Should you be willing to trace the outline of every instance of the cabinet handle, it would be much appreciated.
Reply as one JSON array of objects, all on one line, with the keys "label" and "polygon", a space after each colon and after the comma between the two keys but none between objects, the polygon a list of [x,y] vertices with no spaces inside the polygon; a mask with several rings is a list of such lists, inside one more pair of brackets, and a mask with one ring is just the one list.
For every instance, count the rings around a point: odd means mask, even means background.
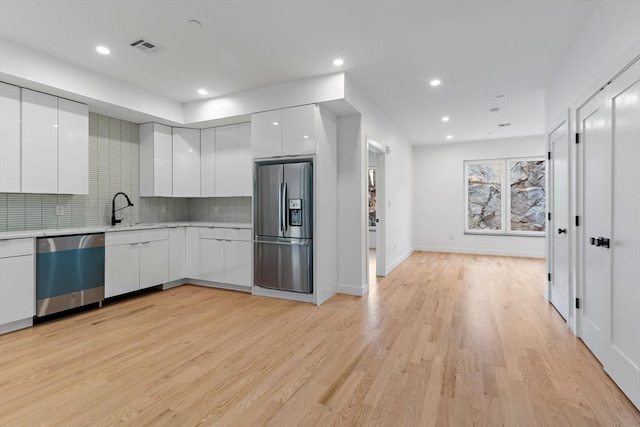
[{"label": "cabinet handle", "polygon": [[138,243],[130,243],[129,245],[131,246],[138,245]]}]

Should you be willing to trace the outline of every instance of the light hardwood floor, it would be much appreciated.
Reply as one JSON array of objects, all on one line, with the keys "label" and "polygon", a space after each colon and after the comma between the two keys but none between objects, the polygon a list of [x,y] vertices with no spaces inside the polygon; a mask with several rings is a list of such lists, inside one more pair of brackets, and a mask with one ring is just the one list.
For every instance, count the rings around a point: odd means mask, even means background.
[{"label": "light hardwood floor", "polygon": [[128,300],[96,310],[0,337],[0,426],[150,425],[291,426],[297,425],[466,426],[582,426],[640,426],[640,414],[610,380],[581,341],[572,336],[564,322],[541,295],[545,282],[544,261],[535,259],[476,256],[417,252],[386,278],[379,278],[367,297],[336,296],[320,307],[189,285]]}]

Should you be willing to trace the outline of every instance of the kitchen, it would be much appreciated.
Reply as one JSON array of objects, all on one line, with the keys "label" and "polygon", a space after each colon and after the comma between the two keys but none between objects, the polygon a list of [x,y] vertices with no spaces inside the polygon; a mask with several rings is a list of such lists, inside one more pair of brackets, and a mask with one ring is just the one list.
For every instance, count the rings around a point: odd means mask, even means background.
[{"label": "kitchen", "polygon": [[[88,370],[69,363],[62,365],[91,390],[133,390],[101,401],[99,395],[87,391],[84,404],[96,407],[102,421],[135,420],[153,398],[159,403],[151,412],[161,421],[197,408],[190,422],[221,419],[260,422],[247,410],[243,418],[232,418],[255,402],[258,413],[272,413],[283,404],[294,417],[297,398],[310,396],[311,410],[324,410],[364,383],[372,388],[363,401],[372,408],[395,395],[382,393],[387,380],[398,387],[405,376],[390,375],[370,384],[355,358],[360,355],[376,369],[377,357],[366,351],[370,343],[411,341],[392,321],[402,310],[376,303],[395,299],[384,287],[374,288],[367,298],[350,298],[370,293],[367,264],[366,159],[368,137],[384,145],[386,176],[384,205],[379,208],[386,229],[384,273],[405,271],[408,265],[426,275],[425,265],[401,264],[416,250],[440,250],[433,237],[441,234],[453,250],[470,250],[462,244],[491,239],[463,235],[455,223],[464,216],[452,209],[427,225],[443,229],[427,230],[423,214],[435,212],[425,192],[433,193],[437,179],[424,172],[423,156],[437,164],[436,150],[412,146],[416,138],[405,134],[406,121],[423,122],[442,133],[440,147],[449,144],[442,126],[456,126],[456,115],[449,124],[440,124],[440,117],[400,118],[391,116],[370,83],[359,78],[362,67],[387,72],[375,62],[363,66],[347,57],[340,66],[330,63],[341,54],[308,48],[296,61],[319,67],[312,73],[291,78],[280,69],[286,49],[270,49],[268,43],[296,42],[279,28],[263,32],[264,45],[252,53],[264,66],[251,71],[266,77],[250,88],[238,86],[232,75],[168,86],[152,70],[183,70],[185,80],[198,66],[185,67],[184,58],[172,64],[160,64],[163,53],[217,50],[219,61],[241,76],[235,59],[219,42],[237,43],[233,31],[253,33],[254,18],[209,26],[204,18],[200,23],[209,36],[204,45],[187,7],[173,14],[185,27],[175,29],[181,43],[162,40],[156,53],[146,53],[131,44],[147,34],[125,34],[109,56],[98,56],[94,51],[100,40],[84,40],[84,51],[94,55],[83,67],[76,47],[61,55],[29,43],[30,39],[0,39],[0,80],[11,87],[57,98],[56,119],[38,130],[47,133],[56,128],[58,140],[42,149],[30,144],[28,122],[12,126],[20,145],[27,136],[26,152],[19,144],[0,155],[1,170],[18,177],[19,190],[0,190],[0,230],[5,246],[0,247],[1,283],[37,282],[37,257],[57,252],[38,251],[37,238],[55,238],[61,233],[104,233],[106,306],[64,318],[65,332],[77,337],[83,322],[100,336],[85,341],[87,348],[73,343],[50,350],[60,360],[78,360],[84,353],[96,358]],[[275,162],[313,162],[313,293],[291,292],[255,285],[256,200],[254,176],[257,165]],[[3,330],[24,329],[3,335],[4,355],[23,372],[46,371],[64,389],[86,394],[50,362],[43,365],[15,346],[17,334],[37,342],[45,328],[28,328],[37,309],[36,288],[9,289],[10,301],[0,308]],[[633,47],[610,36],[615,46],[597,45],[607,56],[583,82],[567,87],[567,67],[547,70],[554,78],[546,113],[572,106],[588,86],[628,56]],[[88,134],[86,176],[74,175],[86,169],[59,138],[70,102],[88,107],[84,134]],[[314,109],[302,122],[313,123],[314,131],[296,132],[303,141],[316,138],[314,149],[291,153],[286,147],[286,110]],[[161,10],[139,10],[144,2],[131,2],[132,11],[118,15],[96,3],[103,19],[121,28],[148,30],[132,16],[153,16],[157,22],[175,21]],[[298,223],[302,197],[284,199],[276,197],[278,228]],[[519,143],[544,155],[544,89],[527,100],[541,106],[539,134]],[[255,371],[245,377],[244,363],[269,372],[269,384],[261,383],[253,396],[235,394],[244,385],[253,385]],[[118,378],[119,363],[106,360],[106,349],[113,345],[123,367],[136,365],[149,381],[138,381],[130,372]],[[421,96],[436,98],[454,86],[444,76],[440,90],[431,86],[423,68]],[[69,400],[57,420],[90,423]],[[565,15],[568,32],[576,30],[593,9],[583,3],[580,14]],[[513,255],[544,256],[545,244],[540,238]],[[53,33],[90,33],[83,19],[66,28],[48,29]],[[156,396],[150,382],[159,381],[153,368],[160,367],[168,395]],[[105,78],[101,70],[111,70],[115,61],[133,64],[125,73]],[[577,55],[565,38],[553,41],[558,62],[564,49]],[[211,392],[204,383],[212,384],[215,404],[198,406],[194,399]],[[50,383],[32,396],[50,409]],[[268,364],[252,353],[262,351],[289,365]],[[512,127],[495,136],[513,149]],[[452,199],[461,200],[454,187],[458,176],[445,184]],[[481,153],[494,141],[468,141]],[[354,14],[326,15],[319,10],[315,17],[343,19]],[[358,368],[347,377],[340,374],[344,363]],[[344,361],[331,363],[335,350],[348,354]],[[121,341],[116,329],[129,332],[133,342]],[[364,338],[353,325],[373,326]],[[388,73],[399,81],[413,81],[409,75]],[[99,364],[103,367],[95,377],[85,373]],[[216,80],[230,83],[226,92],[216,87]],[[234,414],[218,411],[232,401]],[[260,8],[274,22],[284,18]],[[320,378],[305,382],[309,372],[319,372]],[[470,77],[468,63],[456,68]],[[273,396],[273,401],[261,394],[265,385]],[[408,102],[414,93],[402,92],[399,97]],[[513,252],[506,237],[500,249]],[[199,353],[182,346],[196,342]],[[91,16],[85,3],[75,6]],[[617,19],[632,15],[615,10]],[[267,145],[256,136],[269,134]],[[212,369],[219,363],[234,370]],[[524,43],[527,30],[517,33]],[[595,12],[609,11],[603,4]],[[162,360],[162,352],[175,360]],[[244,51],[239,45],[228,51]]]}]

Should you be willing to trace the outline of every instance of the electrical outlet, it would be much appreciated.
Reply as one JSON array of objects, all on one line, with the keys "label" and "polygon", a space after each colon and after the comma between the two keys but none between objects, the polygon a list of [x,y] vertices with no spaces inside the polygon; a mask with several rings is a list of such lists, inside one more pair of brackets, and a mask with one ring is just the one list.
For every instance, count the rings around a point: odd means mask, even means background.
[{"label": "electrical outlet", "polygon": [[56,208],[56,215],[59,216],[63,216],[64,214],[64,205],[57,205]]}]

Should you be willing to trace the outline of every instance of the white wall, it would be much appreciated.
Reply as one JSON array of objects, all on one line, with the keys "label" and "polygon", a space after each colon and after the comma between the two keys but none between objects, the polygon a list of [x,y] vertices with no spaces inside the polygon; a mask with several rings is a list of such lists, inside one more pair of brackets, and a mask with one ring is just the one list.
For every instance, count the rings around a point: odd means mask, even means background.
[{"label": "white wall", "polygon": [[543,156],[545,152],[545,136],[530,137],[414,147],[413,154],[414,211],[413,220],[414,238],[413,242],[416,250],[521,256],[544,257],[545,238],[539,237],[464,235],[464,192],[463,161],[470,160],[516,157]]},{"label": "white wall", "polygon": [[[359,197],[361,206],[359,216],[361,222],[358,226],[360,230],[358,238],[362,239],[361,244],[362,256],[366,258],[366,233],[368,228],[366,218],[366,156],[368,155],[367,138],[371,138],[377,142],[390,148],[390,153],[385,158],[385,174],[384,191],[386,195],[385,206],[377,206],[385,222],[385,255],[384,266],[388,273],[413,252],[412,231],[412,154],[412,146],[406,138],[386,115],[347,75],[345,83],[345,99],[361,113],[361,134],[358,143],[358,157],[352,159],[348,165],[343,165],[340,170],[350,169],[354,171],[359,193],[351,192],[350,197]],[[366,267],[362,278],[366,278]]]},{"label": "white wall", "polygon": [[565,56],[561,65],[553,74],[546,91],[546,126],[548,133],[566,117],[566,108],[577,107],[635,57],[640,55],[640,1],[601,1],[595,9],[591,17]]}]

